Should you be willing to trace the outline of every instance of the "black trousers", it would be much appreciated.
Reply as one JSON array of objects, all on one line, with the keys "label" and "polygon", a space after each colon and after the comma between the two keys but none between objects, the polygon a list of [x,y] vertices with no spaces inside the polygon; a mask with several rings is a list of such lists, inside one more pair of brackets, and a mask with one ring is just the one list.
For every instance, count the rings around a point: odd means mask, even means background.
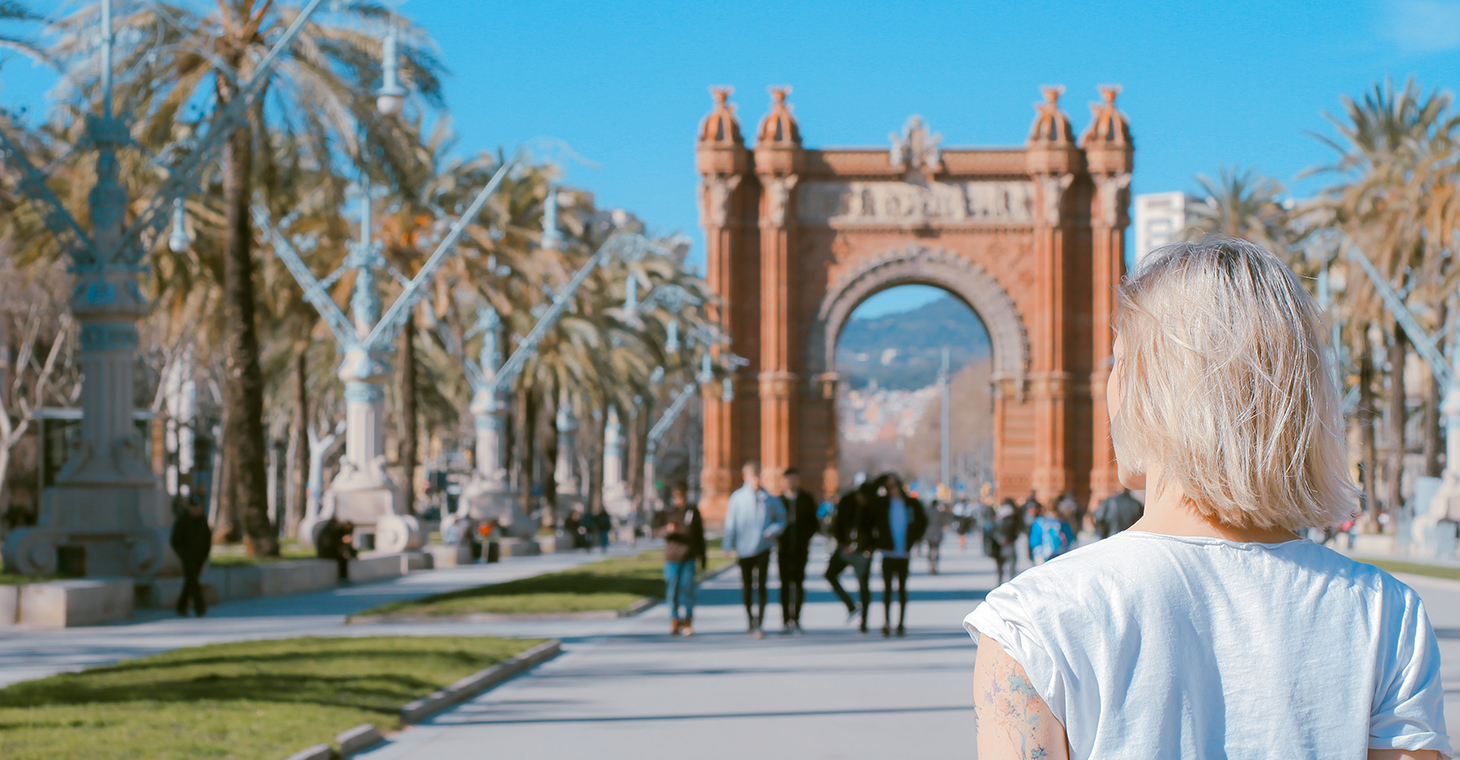
[{"label": "black trousers", "polygon": [[177,612],[181,615],[186,615],[190,604],[198,616],[206,614],[206,603],[201,585],[199,581],[199,577],[203,569],[204,565],[200,563],[196,565],[184,564],[184,581],[181,593],[176,605]]},{"label": "black trousers", "polygon": [[[770,559],[770,551],[768,550],[759,554],[741,558],[738,561],[742,577],[742,596],[744,605],[752,627],[759,627],[763,620],[768,597],[768,575]],[[758,614],[752,609],[752,592],[753,586],[758,592]]]},{"label": "black trousers", "polygon": [[805,595],[804,589],[805,569],[808,559],[807,555],[795,554],[778,554],[778,568],[780,579],[779,599],[781,604],[783,624],[798,622]]},{"label": "black trousers", "polygon": [[860,553],[837,550],[833,553],[829,562],[825,577],[838,597],[847,607],[849,611],[854,610],[857,606],[839,582],[839,576],[848,566],[853,569],[857,577],[862,615],[862,624],[865,628],[869,608],[872,600],[870,581],[871,559]]},{"label": "black trousers", "polygon": [[903,628],[907,603],[907,582],[909,571],[910,558],[896,558],[883,556],[881,562],[883,581],[884,622],[886,626],[891,626],[891,601],[894,582],[896,580],[899,605],[898,627]]}]

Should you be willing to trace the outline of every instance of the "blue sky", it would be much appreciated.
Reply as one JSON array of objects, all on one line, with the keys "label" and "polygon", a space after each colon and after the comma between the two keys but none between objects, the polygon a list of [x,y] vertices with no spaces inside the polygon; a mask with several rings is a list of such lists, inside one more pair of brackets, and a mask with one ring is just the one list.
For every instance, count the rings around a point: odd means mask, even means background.
[{"label": "blue sky", "polygon": [[[1340,95],[1357,95],[1382,78],[1414,75],[1427,87],[1455,88],[1460,65],[1460,0],[1326,0],[1322,2],[883,2],[636,2],[594,3],[409,0],[400,9],[433,33],[447,67],[446,93],[463,151],[509,147],[539,134],[563,138],[599,168],[571,167],[568,181],[595,191],[599,205],[631,209],[657,231],[688,231],[703,255],[695,208],[693,132],[710,105],[708,85],[732,85],[747,134],[768,108],[767,85],[787,84],[808,146],[880,145],[915,112],[951,145],[1006,145],[1023,143],[1042,84],[1066,85],[1065,110],[1082,131],[1098,84],[1117,83],[1125,87],[1118,104],[1130,117],[1137,147],[1134,192],[1194,190],[1193,173],[1214,174],[1220,164],[1252,165],[1285,181],[1329,155],[1306,131],[1330,132],[1321,113],[1340,109]],[[40,109],[54,77],[12,58],[0,71],[0,104]],[[73,1],[32,0],[44,12],[74,7]],[[1292,188],[1301,196],[1317,187],[1311,179]]]}]

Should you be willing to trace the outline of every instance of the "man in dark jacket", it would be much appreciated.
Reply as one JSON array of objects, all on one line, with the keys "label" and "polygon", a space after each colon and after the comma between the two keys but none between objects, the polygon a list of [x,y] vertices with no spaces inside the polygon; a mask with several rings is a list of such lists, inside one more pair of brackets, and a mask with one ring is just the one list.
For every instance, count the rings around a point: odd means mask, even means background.
[{"label": "man in dark jacket", "polygon": [[[865,483],[845,494],[838,502],[832,528],[836,546],[831,556],[825,576],[838,598],[848,607],[848,623],[857,618],[859,611],[861,619],[860,631],[867,632],[867,616],[871,601],[870,579],[871,555],[874,546],[870,522],[871,512],[871,500],[874,496],[873,484]],[[839,576],[848,566],[854,570],[858,582],[860,603],[855,603],[839,582]]]},{"label": "man in dark jacket", "polygon": [[206,603],[199,577],[205,566],[211,550],[212,534],[204,512],[201,496],[194,494],[189,496],[186,508],[176,519],[171,533],[170,544],[182,563],[184,583],[175,607],[179,616],[187,616],[190,600],[197,617],[206,615]]},{"label": "man in dark jacket", "polygon": [[316,547],[317,556],[322,559],[330,559],[336,561],[338,568],[338,578],[342,581],[348,581],[349,561],[358,555],[353,543],[354,524],[348,521],[342,521],[332,516],[322,529]]},{"label": "man in dark jacket", "polygon": [[784,490],[782,496],[787,512],[787,528],[778,538],[777,556],[780,579],[780,599],[783,621],[783,634],[800,632],[799,616],[804,599],[805,570],[809,557],[809,547],[818,527],[816,503],[810,494],[800,488],[800,474],[795,468],[788,468],[784,474]]},{"label": "man in dark jacket", "polygon": [[1144,516],[1144,506],[1130,494],[1129,490],[1123,490],[1102,501],[1093,514],[1096,533],[1102,539],[1127,529]]},{"label": "man in dark jacket", "polygon": [[918,499],[907,494],[898,475],[889,473],[879,478],[878,499],[874,502],[872,525],[875,549],[882,554],[881,562],[884,585],[884,625],[882,631],[884,637],[892,635],[891,616],[891,601],[894,583],[898,588],[899,614],[896,634],[903,637],[907,597],[907,582],[912,547],[921,540],[927,529],[928,521],[924,507]]},{"label": "man in dark jacket", "polygon": [[[664,572],[666,584],[666,599],[672,615],[671,634],[693,635],[692,622],[696,591],[696,564],[703,570],[707,563],[706,544],[702,517],[697,506],[687,502],[687,485],[681,481],[672,487],[670,507],[664,512],[661,533],[665,539]],[[679,615],[683,606],[684,616]]]}]

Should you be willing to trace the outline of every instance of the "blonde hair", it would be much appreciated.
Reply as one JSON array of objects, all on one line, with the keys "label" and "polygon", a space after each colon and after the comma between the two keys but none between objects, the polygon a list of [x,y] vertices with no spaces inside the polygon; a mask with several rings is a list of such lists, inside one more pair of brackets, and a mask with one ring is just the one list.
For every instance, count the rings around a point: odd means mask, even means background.
[{"label": "blonde hair", "polygon": [[1110,428],[1116,456],[1127,469],[1142,473],[1152,461],[1160,462],[1162,482],[1149,484],[1154,490],[1179,483],[1190,507],[1203,516],[1232,526],[1256,528],[1326,527],[1342,520],[1353,511],[1358,492],[1348,478],[1340,404],[1319,310],[1291,270],[1269,252],[1244,240],[1211,236],[1199,242],[1171,245],[1152,252],[1119,288],[1115,328],[1124,343],[1124,357],[1113,371],[1120,373],[1122,400]]}]

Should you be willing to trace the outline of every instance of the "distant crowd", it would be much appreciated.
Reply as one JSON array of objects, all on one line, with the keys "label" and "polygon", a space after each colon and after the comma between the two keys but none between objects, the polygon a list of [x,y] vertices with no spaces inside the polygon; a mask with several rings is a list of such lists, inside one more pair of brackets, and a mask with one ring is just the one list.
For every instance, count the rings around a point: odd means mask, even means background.
[{"label": "distant crowd", "polygon": [[[759,464],[752,461],[742,467],[743,485],[730,496],[724,521],[723,549],[736,557],[742,583],[742,598],[751,637],[763,638],[770,583],[770,564],[774,552],[778,573],[782,631],[786,635],[802,634],[801,617],[812,538],[823,532],[833,544],[824,577],[862,633],[868,632],[873,599],[871,583],[875,554],[882,575],[883,637],[905,635],[908,575],[915,548],[923,545],[930,574],[937,574],[943,538],[950,527],[957,532],[960,550],[966,550],[970,533],[982,535],[984,552],[997,563],[999,584],[1017,574],[1019,544],[1032,564],[1041,564],[1072,549],[1083,527],[1101,539],[1126,529],[1142,516],[1143,505],[1128,492],[1119,492],[1088,512],[1070,493],[1045,506],[1031,493],[1022,505],[1009,498],[996,503],[987,483],[977,500],[934,500],[926,504],[909,492],[898,475],[890,472],[858,484],[835,501],[819,504],[801,486],[800,475],[794,467],[783,472],[781,493],[773,494],[764,487]],[[680,482],[671,489],[669,506],[660,516],[656,532],[665,539],[665,579],[672,634],[692,635],[698,571],[707,567],[707,553],[703,519],[697,507],[688,502],[686,485]],[[856,598],[840,582],[849,568],[858,582]]]}]

